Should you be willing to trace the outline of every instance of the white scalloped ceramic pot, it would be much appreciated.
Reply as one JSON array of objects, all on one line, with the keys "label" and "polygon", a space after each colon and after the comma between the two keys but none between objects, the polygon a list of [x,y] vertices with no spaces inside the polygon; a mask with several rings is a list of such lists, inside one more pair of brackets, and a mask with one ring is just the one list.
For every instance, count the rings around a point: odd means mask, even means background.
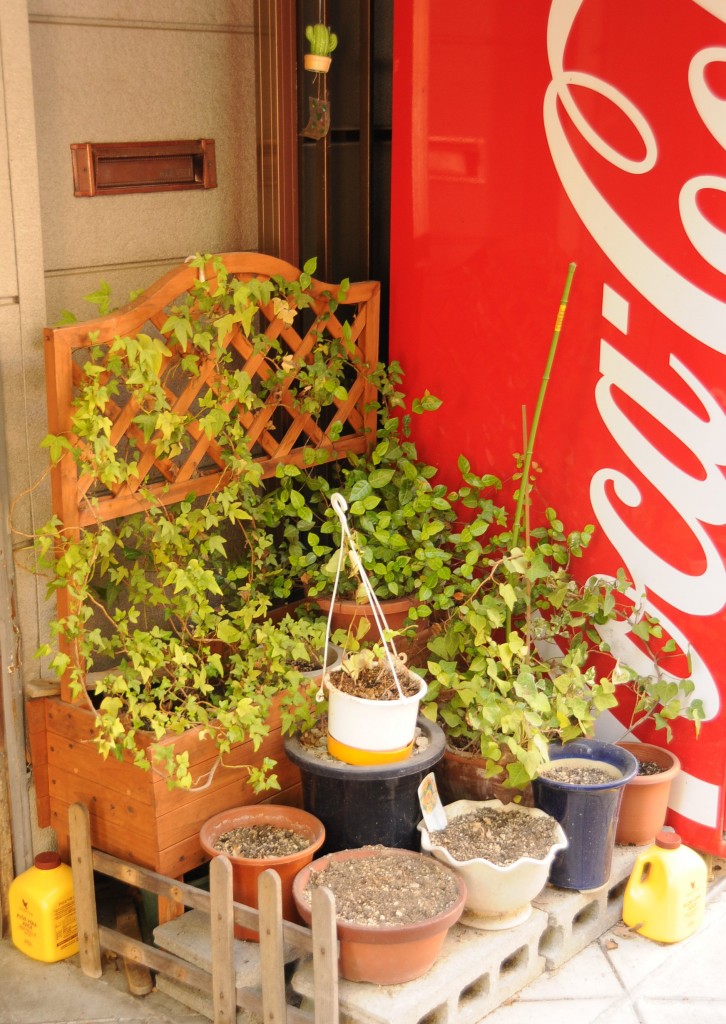
[{"label": "white scalloped ceramic pot", "polygon": [[[467,890],[467,898],[461,923],[476,928],[486,930],[501,930],[519,925],[528,919],[532,910],[531,902],[541,891],[547,882],[551,865],[556,853],[568,847],[567,839],[560,825],[554,818],[556,840],[542,859],[523,857],[509,865],[500,866],[482,857],[459,862],[442,846],[434,845],[423,822],[418,826],[421,833],[421,849],[458,872],[464,879]],[[503,803],[498,800],[481,801],[459,800],[444,807],[449,822],[460,816],[485,808],[510,813],[515,812],[533,817],[551,817],[539,809]]]}]

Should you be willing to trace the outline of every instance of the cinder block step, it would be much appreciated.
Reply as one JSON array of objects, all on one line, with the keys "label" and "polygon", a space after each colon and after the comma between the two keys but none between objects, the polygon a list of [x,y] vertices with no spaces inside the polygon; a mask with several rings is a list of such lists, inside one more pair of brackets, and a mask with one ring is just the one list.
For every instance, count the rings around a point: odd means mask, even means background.
[{"label": "cinder block step", "polygon": [[553,970],[574,956],[618,922],[622,914],[623,894],[640,848],[630,847],[615,847],[609,880],[605,885],[597,889],[584,892],[554,888],[549,884],[532,904],[547,914],[548,924],[541,941],[539,952],[545,956],[547,970]]},{"label": "cinder block step", "polygon": [[[213,1021],[213,1015],[212,1002],[209,996],[197,989],[168,977],[158,974],[156,984],[157,989],[193,1011]],[[262,1018],[243,1009],[238,1009],[236,1024],[263,1024]]]},{"label": "cinder block step", "polygon": [[[554,970],[618,922],[621,917],[623,892],[639,849],[633,848],[615,848],[609,881],[597,890],[583,892],[547,887],[536,901],[531,918],[518,927],[501,931],[477,931],[458,924],[450,931],[438,960],[422,978],[400,986],[381,986],[341,981],[339,989],[342,1024],[475,1024],[547,970]],[[309,1003],[313,997],[312,962],[307,958],[300,963],[291,980],[291,987]]]},{"label": "cinder block step", "polygon": [[[211,971],[211,940],[209,915],[191,909],[181,916],[155,928],[154,941],[157,946],[206,971]],[[237,988],[260,989],[260,958],[259,945],[255,942],[234,939],[234,954]],[[212,999],[209,995],[193,987],[161,975],[157,976],[157,988],[195,1011],[213,1019]],[[258,1017],[241,1010],[238,1014],[238,1024],[257,1024]],[[298,952],[287,946],[284,950],[285,963],[290,964],[298,958]]]},{"label": "cinder block step", "polygon": [[[535,902],[531,917],[518,927],[499,931],[480,931],[459,925],[450,930],[438,960],[424,977],[400,986],[378,986],[341,981],[339,989],[342,1024],[475,1024],[546,971],[560,966],[619,921],[621,914],[623,893],[639,849],[615,847],[610,878],[603,887],[586,893],[547,886]],[[211,946],[208,916],[193,910],[154,929],[155,944],[197,966],[211,970]],[[259,988],[260,957],[257,943],[234,940],[237,987]],[[195,1011],[213,1019],[211,998],[205,993],[160,975],[157,981],[159,989]],[[314,994],[312,963],[308,957],[298,963],[291,980],[291,991],[309,1004]],[[258,1024],[254,1017],[240,1010],[237,1024]],[[293,949],[285,949],[286,963],[294,963],[297,954]]]},{"label": "cinder block step", "polygon": [[[542,974],[545,968],[545,958],[538,953],[539,942],[547,927],[547,914],[534,909],[528,921],[512,929],[485,932],[458,925],[450,930],[437,961],[423,977],[403,985],[378,986],[341,980],[339,986],[341,1017],[345,1024],[421,1024],[473,1024]],[[294,973],[291,983],[293,990],[307,999],[313,998],[313,974],[311,958],[306,958]]]}]

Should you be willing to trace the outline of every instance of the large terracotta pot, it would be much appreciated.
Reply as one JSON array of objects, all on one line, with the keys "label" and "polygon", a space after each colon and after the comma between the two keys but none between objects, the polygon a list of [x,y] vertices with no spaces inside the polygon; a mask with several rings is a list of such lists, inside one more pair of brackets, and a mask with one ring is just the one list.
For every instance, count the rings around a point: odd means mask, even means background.
[{"label": "large terracotta pot", "polygon": [[[392,985],[411,981],[423,975],[435,962],[449,928],[461,917],[466,897],[466,887],[460,876],[454,874],[458,885],[458,898],[452,907],[440,914],[418,923],[387,926],[360,925],[337,919],[337,932],[339,943],[339,970],[341,977],[353,981],[364,981],[380,985]],[[396,849],[376,847],[342,851],[317,859],[299,872],[292,886],[297,910],[308,925],[312,917],[310,906],[303,895],[311,872],[324,870],[332,859],[358,859],[386,854],[410,859],[412,867],[422,854]],[[445,865],[438,865],[441,871],[451,872]]]},{"label": "large terracotta pot", "polygon": [[531,784],[521,790],[505,786],[504,781],[506,776],[504,770],[495,776],[487,776],[485,759],[472,754],[457,751],[447,745],[444,756],[437,765],[435,771],[437,786],[442,802],[448,804],[461,800],[484,801],[494,799],[500,800],[504,804],[508,804],[518,797],[520,805],[532,807],[534,802]]},{"label": "large terracotta pot", "polygon": [[665,821],[671,787],[680,770],[680,762],[676,755],[669,750],[653,745],[635,741],[624,741],[616,744],[632,753],[638,761],[651,761],[656,763],[664,770],[654,775],[635,775],[625,787],[619,813],[616,834],[616,843],[623,845],[648,845],[653,843]]},{"label": "large terracotta pot", "polygon": [[[269,804],[235,808],[220,813],[206,821],[200,831],[200,844],[210,858],[221,854],[213,847],[221,836],[233,829],[265,824],[292,830],[307,836],[311,842],[304,850],[282,857],[262,858],[229,857],[232,867],[234,900],[249,907],[258,908],[258,878],[266,869],[273,868],[280,877],[282,892],[282,912],[285,920],[300,923],[292,893],[293,880],[302,867],[309,863],[326,838],[323,823],[307,812],[295,807]],[[258,941],[259,933],[235,925],[236,938]]]}]

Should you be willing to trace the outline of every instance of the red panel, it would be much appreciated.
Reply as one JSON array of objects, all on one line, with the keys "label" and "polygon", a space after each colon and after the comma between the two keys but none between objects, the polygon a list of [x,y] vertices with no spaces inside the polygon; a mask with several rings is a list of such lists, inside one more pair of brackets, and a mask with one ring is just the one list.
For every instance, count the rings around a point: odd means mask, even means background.
[{"label": "red panel", "polygon": [[[453,18],[449,2],[395,4],[391,313],[391,354],[403,362],[409,395],[428,388],[445,401],[441,410],[419,427],[419,450],[454,484],[458,452],[466,452],[476,470],[510,474],[512,452],[521,450],[521,405],[533,410],[569,261],[578,264],[534,457],[543,467],[541,500],[555,506],[572,529],[593,521],[599,529],[581,571],[612,575],[620,565],[645,588],[651,609],[672,626],[672,633],[694,657],[693,672],[710,717],[696,742],[690,724],[677,722],[675,747],[685,767],[671,821],[694,846],[723,855],[726,773],[726,651],[724,647],[726,588],[726,242],[726,16],[717,0],[658,0],[556,0],[523,6],[507,0],[460,0]],[[426,306],[415,306],[411,295],[429,297]]]}]

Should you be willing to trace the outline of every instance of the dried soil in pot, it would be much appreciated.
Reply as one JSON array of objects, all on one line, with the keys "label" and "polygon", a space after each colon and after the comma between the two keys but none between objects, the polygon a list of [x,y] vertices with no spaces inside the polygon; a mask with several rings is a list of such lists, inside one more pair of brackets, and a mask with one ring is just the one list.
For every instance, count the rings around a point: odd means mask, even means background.
[{"label": "dried soil in pot", "polygon": [[264,824],[234,828],[220,835],[213,845],[215,850],[228,856],[250,859],[266,859],[284,857],[302,851],[311,845],[312,838],[299,832],[270,824]]},{"label": "dried soil in pot", "polygon": [[[300,915],[309,923],[311,916],[310,896],[305,895],[311,875],[323,872],[333,862],[360,862],[350,870],[348,881],[336,881],[336,904],[342,904],[348,895],[354,902],[371,897],[376,901],[373,906],[359,907],[353,914],[364,920],[375,920],[374,924],[360,924],[344,919],[336,908],[336,925],[339,944],[339,976],[352,981],[363,981],[379,985],[401,984],[415,979],[426,973],[435,961],[449,929],[461,916],[466,896],[466,884],[450,869],[416,852],[380,847],[365,847],[333,853],[313,862],[302,870],[295,879],[293,892]],[[445,885],[443,898],[437,892],[440,888],[439,877],[451,878],[456,891],[453,903]],[[403,919],[406,914],[421,918],[422,906],[429,916],[405,924]],[[384,861],[382,868],[370,868],[362,863],[371,859]],[[382,923],[381,915],[388,916],[393,908],[395,924]],[[369,871],[383,870],[383,878],[367,875]],[[442,872],[442,876],[428,874],[433,869]],[[446,904],[446,909],[436,914],[438,906]],[[397,898],[398,906],[392,907]]]},{"label": "dried soil in pot", "polygon": [[525,812],[514,809],[506,812],[492,808],[482,808],[474,812],[456,817],[446,828],[428,833],[432,845],[443,846],[454,859],[461,862],[477,858],[484,858],[497,865],[504,866],[511,864],[524,857],[540,860],[544,859],[558,839],[558,830],[555,820],[549,817],[534,817]]},{"label": "dried soil in pot", "polygon": [[[385,662],[369,668],[364,668],[357,672],[355,678],[343,670],[331,673],[330,682],[338,690],[351,696],[370,700],[385,701],[400,700],[400,694],[390,666]],[[421,692],[421,677],[412,673],[402,665],[397,666],[398,681],[405,697],[415,697]]]},{"label": "dried soil in pot", "polygon": [[304,893],[309,902],[314,887],[324,885],[333,891],[336,902],[336,916],[347,922],[365,926],[393,926],[418,923],[449,910],[458,899],[459,889],[455,875],[430,858],[421,856],[401,857],[381,846],[370,846],[361,848],[378,854],[356,859],[331,860],[323,870],[312,872]]}]

